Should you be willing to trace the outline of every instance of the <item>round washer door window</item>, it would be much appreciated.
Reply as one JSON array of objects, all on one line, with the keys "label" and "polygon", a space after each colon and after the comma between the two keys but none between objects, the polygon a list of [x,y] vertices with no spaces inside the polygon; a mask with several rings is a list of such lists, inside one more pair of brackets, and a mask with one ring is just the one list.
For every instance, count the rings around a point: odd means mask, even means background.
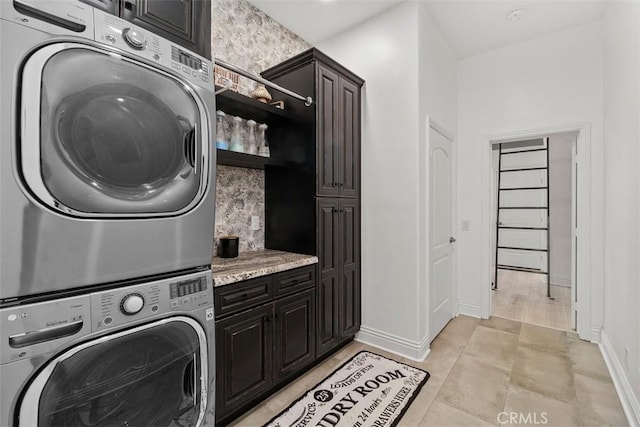
[{"label": "round washer door window", "polygon": [[152,94],[129,84],[121,83],[108,83],[94,86],[64,99],[57,107],[54,122],[57,128],[54,141],[65,156],[69,166],[80,178],[95,182],[114,197],[123,196],[148,195],[151,189],[162,189],[174,179],[184,165],[183,153],[179,142],[188,136],[188,123],[180,121],[164,103]]},{"label": "round washer door window", "polygon": [[202,386],[207,384],[206,359],[206,341],[202,342],[203,330],[196,331],[193,326],[181,321],[171,321],[153,326],[106,341],[87,346],[78,351],[70,351],[71,355],[64,354],[42,371],[23,397],[21,415],[28,414],[32,416],[33,408],[37,407],[37,425],[42,427],[55,425],[61,427],[155,426],[196,426],[206,410],[207,391]]},{"label": "round washer door window", "polygon": [[[21,146],[25,180],[39,199],[81,216],[146,214],[175,214],[186,210],[197,203],[205,191],[208,153],[208,122],[206,108],[192,89],[172,76],[120,56],[107,53],[92,47],[66,43],[46,46],[32,55],[25,64],[23,75],[23,101],[27,107],[24,128],[28,137],[30,126],[39,126],[39,134],[32,139],[22,137]],[[39,162],[38,169],[25,162],[24,157]],[[37,77],[39,90],[32,97],[34,81]]]}]

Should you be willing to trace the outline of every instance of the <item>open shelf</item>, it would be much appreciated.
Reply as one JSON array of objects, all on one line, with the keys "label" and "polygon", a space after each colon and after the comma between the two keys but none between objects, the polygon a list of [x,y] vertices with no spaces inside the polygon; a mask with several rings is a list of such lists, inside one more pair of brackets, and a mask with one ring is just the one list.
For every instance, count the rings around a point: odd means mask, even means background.
[{"label": "open shelf", "polygon": [[[252,119],[257,122],[271,124],[275,122],[293,120],[294,116],[291,112],[277,108],[272,105],[266,104],[249,97],[230,90],[227,90],[216,95],[216,109],[224,111],[227,115],[238,116],[248,120]],[[216,89],[220,89],[218,86]]]},{"label": "open shelf", "polygon": [[276,166],[296,166],[294,163],[285,161],[271,157],[265,157],[249,154],[236,152],[228,150],[216,149],[217,155],[217,159],[216,163],[219,165],[223,165],[246,168],[257,169],[264,169],[265,165]]}]

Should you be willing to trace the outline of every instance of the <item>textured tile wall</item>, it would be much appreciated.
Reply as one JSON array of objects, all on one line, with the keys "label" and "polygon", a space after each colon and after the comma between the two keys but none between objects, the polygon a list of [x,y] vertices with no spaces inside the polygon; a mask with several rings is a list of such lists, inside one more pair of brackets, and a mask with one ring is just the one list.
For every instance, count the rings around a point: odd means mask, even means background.
[{"label": "textured tile wall", "polygon": [[[212,52],[214,56],[258,75],[263,70],[279,63],[311,47],[307,42],[275,21],[245,0],[212,0]],[[239,251],[242,252],[264,248],[264,172],[259,170],[220,166],[217,168],[216,213],[215,218],[214,251],[217,255],[219,237],[232,234],[240,237]],[[256,83],[247,79],[241,79],[239,93],[250,94],[256,88]],[[260,230],[250,231],[251,219],[252,215],[259,216]]]},{"label": "textured tile wall", "polygon": [[[218,166],[216,181],[216,203],[214,253],[218,253],[219,238],[222,236],[235,235],[240,237],[239,246],[239,251],[244,252],[264,248],[264,214],[265,210],[264,195],[264,174],[262,170],[239,168],[227,166]],[[251,216],[258,216],[260,220],[260,231],[250,231]]]}]

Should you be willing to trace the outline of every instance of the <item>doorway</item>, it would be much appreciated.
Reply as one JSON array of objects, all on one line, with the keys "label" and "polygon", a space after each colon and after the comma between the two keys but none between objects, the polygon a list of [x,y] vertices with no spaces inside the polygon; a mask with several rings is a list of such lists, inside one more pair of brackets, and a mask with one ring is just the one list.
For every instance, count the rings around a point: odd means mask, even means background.
[{"label": "doorway", "polygon": [[484,146],[481,158],[482,184],[484,197],[482,207],[482,221],[481,238],[485,249],[480,252],[482,268],[480,280],[481,303],[480,317],[489,319],[491,312],[491,282],[493,275],[491,269],[491,243],[495,236],[492,232],[493,227],[492,180],[491,154],[493,145],[503,142],[540,138],[550,135],[577,132],[577,141],[575,149],[572,174],[576,184],[574,194],[576,211],[573,217],[576,222],[572,244],[574,248],[572,263],[575,267],[573,274],[575,285],[573,289],[572,302],[574,309],[576,331],[580,338],[595,342],[600,342],[602,324],[604,292],[601,277],[601,259],[602,231],[599,225],[603,214],[598,208],[601,197],[598,184],[598,170],[592,164],[593,152],[599,154],[598,147],[592,139],[592,122],[581,122],[521,131],[512,131],[485,137],[483,141]]},{"label": "doorway", "polygon": [[576,218],[576,175],[575,158],[578,136],[578,132],[565,132],[528,140],[503,141],[492,146],[492,225],[493,231],[491,267],[493,272],[490,301],[491,315],[527,323],[564,330],[576,330],[575,238]]}]

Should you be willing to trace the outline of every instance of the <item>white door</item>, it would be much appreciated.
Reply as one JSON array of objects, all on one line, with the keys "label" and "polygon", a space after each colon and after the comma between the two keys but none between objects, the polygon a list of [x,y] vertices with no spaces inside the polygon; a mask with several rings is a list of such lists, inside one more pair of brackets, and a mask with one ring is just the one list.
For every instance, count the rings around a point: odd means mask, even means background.
[{"label": "white door", "polygon": [[453,316],[453,282],[452,278],[453,266],[452,207],[452,140],[430,127],[429,132],[430,174],[430,337],[432,341]]}]

